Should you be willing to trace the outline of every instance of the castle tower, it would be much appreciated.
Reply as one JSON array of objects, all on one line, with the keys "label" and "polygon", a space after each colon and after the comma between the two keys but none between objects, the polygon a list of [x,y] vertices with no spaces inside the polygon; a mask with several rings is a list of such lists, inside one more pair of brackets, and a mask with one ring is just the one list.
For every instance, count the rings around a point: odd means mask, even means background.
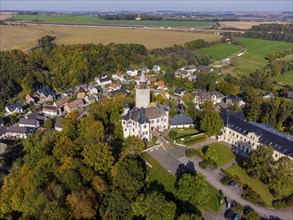
[{"label": "castle tower", "polygon": [[147,80],[144,74],[145,73],[142,73],[140,79],[138,87],[136,89],[136,107],[139,108],[143,107],[144,108],[148,107],[150,103],[150,90],[147,85]]},{"label": "castle tower", "polygon": [[124,116],[129,112],[130,108],[129,103],[126,101],[124,104],[124,109],[123,116]]}]

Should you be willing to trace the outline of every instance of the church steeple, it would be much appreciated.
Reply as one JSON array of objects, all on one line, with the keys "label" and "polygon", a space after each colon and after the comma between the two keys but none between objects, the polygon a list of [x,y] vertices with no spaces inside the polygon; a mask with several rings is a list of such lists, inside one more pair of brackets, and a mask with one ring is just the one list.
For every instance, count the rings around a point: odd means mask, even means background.
[{"label": "church steeple", "polygon": [[139,108],[145,108],[149,106],[150,102],[150,90],[147,85],[147,79],[144,74],[144,72],[142,72],[139,82],[139,86],[136,89],[136,107]]},{"label": "church steeple", "polygon": [[139,88],[141,89],[145,89],[147,86],[147,80],[144,74],[144,72],[142,72],[139,82]]}]

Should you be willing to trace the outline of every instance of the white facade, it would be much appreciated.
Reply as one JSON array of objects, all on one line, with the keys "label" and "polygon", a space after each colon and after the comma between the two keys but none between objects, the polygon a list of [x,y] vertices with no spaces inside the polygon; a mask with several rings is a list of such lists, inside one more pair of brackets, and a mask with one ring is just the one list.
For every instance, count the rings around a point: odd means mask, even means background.
[{"label": "white facade", "polygon": [[150,90],[149,88],[143,89],[141,89],[137,88],[136,91],[136,107],[141,108],[141,107],[145,108],[149,106],[150,102]]},{"label": "white facade", "polygon": [[126,138],[132,136],[136,136],[149,141],[150,139],[150,125],[149,123],[139,124],[139,123],[132,120],[127,121],[123,120],[122,121],[123,130],[124,138]]},{"label": "white facade", "polygon": [[138,75],[138,70],[129,70],[126,72],[129,76],[133,77]]}]

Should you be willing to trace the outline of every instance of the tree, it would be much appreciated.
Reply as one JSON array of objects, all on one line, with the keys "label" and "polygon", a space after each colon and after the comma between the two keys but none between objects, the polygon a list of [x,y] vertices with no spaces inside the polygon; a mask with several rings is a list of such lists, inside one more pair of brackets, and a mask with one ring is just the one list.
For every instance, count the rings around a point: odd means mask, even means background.
[{"label": "tree", "polygon": [[210,147],[208,147],[204,153],[207,158],[212,160],[215,161],[217,160],[217,155],[216,150]]},{"label": "tree", "polygon": [[49,130],[53,127],[53,123],[52,119],[49,119],[49,118],[45,120],[44,125],[47,130]]},{"label": "tree", "polygon": [[201,174],[196,174],[195,176],[191,174],[183,174],[181,178],[179,180],[176,185],[177,191],[177,197],[181,200],[185,202],[188,202],[195,207],[200,210],[207,202],[209,198],[209,193],[208,186],[205,180],[205,177]]},{"label": "tree", "polygon": [[248,211],[245,215],[246,219],[249,220],[260,220],[261,219],[257,212],[253,210]]},{"label": "tree", "polygon": [[144,149],[145,144],[144,143],[141,139],[135,136],[130,136],[132,137],[128,137],[125,141],[124,146],[122,150],[123,154],[126,155],[140,155]]}]

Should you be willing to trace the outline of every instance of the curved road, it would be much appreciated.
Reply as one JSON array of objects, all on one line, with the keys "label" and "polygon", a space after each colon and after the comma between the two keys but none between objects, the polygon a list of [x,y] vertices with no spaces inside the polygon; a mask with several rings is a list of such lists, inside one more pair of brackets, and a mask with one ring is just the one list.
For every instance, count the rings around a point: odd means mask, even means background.
[{"label": "curved road", "polygon": [[[274,219],[293,220],[293,209],[278,210],[262,207],[252,203],[245,200],[241,197],[241,192],[236,188],[222,185],[220,181],[222,177],[219,170],[202,169],[197,164],[202,160],[197,157],[187,158],[184,155],[184,148],[179,147],[176,151],[176,155],[173,153],[175,149],[171,147],[171,148],[168,147],[166,141],[164,144],[165,147],[158,147],[148,152],[151,156],[167,170],[174,175],[176,175],[179,165],[182,164],[193,163],[196,172],[200,173],[205,175],[207,181],[212,185],[219,190],[222,190],[225,196],[231,199],[236,201],[243,206],[248,206],[255,210],[260,215],[269,219]],[[179,154],[178,150],[181,152]]]}]

